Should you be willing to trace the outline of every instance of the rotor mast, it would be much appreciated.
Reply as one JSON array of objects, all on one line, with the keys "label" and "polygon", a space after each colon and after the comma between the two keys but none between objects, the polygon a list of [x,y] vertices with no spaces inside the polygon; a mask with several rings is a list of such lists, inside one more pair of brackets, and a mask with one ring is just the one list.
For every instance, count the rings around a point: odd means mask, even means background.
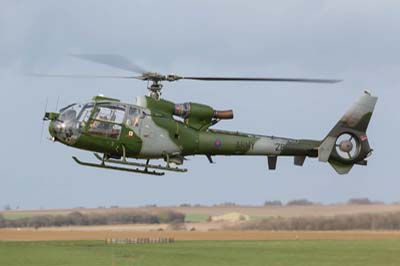
[{"label": "rotor mast", "polygon": [[157,100],[160,99],[161,95],[161,91],[163,86],[160,81],[156,80],[153,80],[149,87],[147,88],[149,91],[149,92],[148,96],[152,98]]}]

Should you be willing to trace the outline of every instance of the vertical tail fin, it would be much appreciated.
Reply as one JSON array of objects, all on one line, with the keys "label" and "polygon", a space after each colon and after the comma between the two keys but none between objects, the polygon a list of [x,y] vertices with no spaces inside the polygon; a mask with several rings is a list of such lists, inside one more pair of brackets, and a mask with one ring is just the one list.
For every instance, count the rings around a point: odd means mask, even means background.
[{"label": "vertical tail fin", "polygon": [[332,129],[322,142],[318,149],[318,156],[320,161],[325,162],[329,162],[336,171],[340,174],[347,174],[351,169],[354,164],[366,165],[365,158],[369,156],[372,151],[370,147],[366,133],[375,105],[377,101],[377,97],[372,96],[367,90],[365,94],[358,98],[350,107],[347,111]]}]

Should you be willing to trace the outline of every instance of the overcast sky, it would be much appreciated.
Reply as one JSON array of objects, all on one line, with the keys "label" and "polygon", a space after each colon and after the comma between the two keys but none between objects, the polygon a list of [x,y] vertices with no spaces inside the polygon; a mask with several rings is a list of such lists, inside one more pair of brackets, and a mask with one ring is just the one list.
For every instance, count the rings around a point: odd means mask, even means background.
[{"label": "overcast sky", "polygon": [[[400,1],[263,1],[175,1],[36,1],[0,0],[0,53],[1,127],[0,208],[6,204],[25,209],[73,207],[81,206],[90,207],[117,205],[132,206],[148,204],[169,205],[183,203],[211,204],[228,201],[244,204],[261,204],[266,200],[287,200],[301,198],[327,203],[344,201],[352,197],[367,197],[388,202],[400,201],[399,187],[400,183],[398,151],[400,79]],[[73,102],[87,100],[100,93],[132,103],[137,95],[147,93],[144,82],[127,80],[39,79],[22,76],[27,71],[63,74],[131,74],[124,71],[68,57],[72,53],[113,53],[123,55],[150,70],[185,75],[234,75],[327,78],[337,78],[345,80],[336,85],[308,84],[248,83],[183,81],[165,84],[162,96],[176,102],[192,101],[209,104],[217,109],[233,108],[236,119],[219,123],[217,128],[288,137],[322,139],[354,100],[366,89],[380,97],[368,131],[370,144],[375,149],[367,167],[355,166],[349,175],[339,176],[328,164],[320,163],[315,159],[307,159],[303,168],[295,167],[291,158],[279,158],[276,172],[268,171],[265,157],[217,157],[211,166],[205,157],[193,157],[184,164],[189,170],[187,174],[171,173],[158,177],[80,167],[70,157],[74,155],[86,160],[95,159],[91,153],[77,150],[46,140],[48,133],[46,127],[42,143],[40,137],[45,101],[49,99],[48,110],[54,110],[59,96],[58,108]]]}]

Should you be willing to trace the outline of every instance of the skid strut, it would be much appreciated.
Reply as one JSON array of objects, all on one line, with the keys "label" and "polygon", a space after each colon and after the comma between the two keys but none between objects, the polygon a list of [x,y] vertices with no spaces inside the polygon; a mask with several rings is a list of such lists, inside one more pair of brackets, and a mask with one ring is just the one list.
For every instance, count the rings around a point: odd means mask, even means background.
[{"label": "skid strut", "polygon": [[[95,157],[100,161],[100,164],[80,161],[77,157],[72,157],[76,163],[81,164],[79,165],[101,168],[115,170],[131,172],[144,174],[155,175],[160,176],[166,174],[163,172],[159,172],[154,170],[150,171],[149,169],[154,169],[167,171],[182,172],[187,172],[187,169],[182,169],[182,168],[166,166],[149,164],[150,159],[147,159],[146,163],[130,162],[124,158],[121,160],[114,159],[94,153]],[[130,166],[135,166],[136,168],[121,167],[108,164],[116,164]]]},{"label": "skid strut", "polygon": [[[150,159],[147,159],[146,163],[142,163],[134,162],[124,161],[113,159],[109,158],[111,159],[105,159],[104,162],[108,162],[110,163],[126,165],[133,166],[142,167],[146,169],[156,169],[169,171],[182,172],[187,172],[187,169],[180,168],[176,167],[170,167],[169,165],[165,166],[159,165],[155,165],[149,164]],[[99,154],[95,153],[94,152],[95,157],[99,160],[103,161],[103,159]]]}]

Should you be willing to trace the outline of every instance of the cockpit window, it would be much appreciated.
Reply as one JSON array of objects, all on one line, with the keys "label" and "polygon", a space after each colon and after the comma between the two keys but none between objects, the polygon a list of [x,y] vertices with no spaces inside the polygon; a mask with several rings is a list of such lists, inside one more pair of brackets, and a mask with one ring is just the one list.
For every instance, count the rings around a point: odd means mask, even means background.
[{"label": "cockpit window", "polygon": [[97,105],[96,108],[95,112],[93,115],[93,119],[98,120],[108,121],[118,123],[122,123],[125,113],[125,106],[117,105]]},{"label": "cockpit window", "polygon": [[134,128],[139,126],[140,113],[140,109],[134,107],[130,107],[127,115],[126,126],[131,128],[134,129]]},{"label": "cockpit window", "polygon": [[93,109],[94,104],[93,103],[89,103],[84,105],[79,115],[78,120],[81,127],[83,127],[87,122],[89,119]]},{"label": "cockpit window", "polygon": [[70,105],[69,105],[59,110],[60,114],[60,115],[58,119],[62,121],[68,122],[72,122],[76,120],[77,116],[79,113],[82,107],[82,105],[75,103]]},{"label": "cockpit window", "polygon": [[56,121],[53,122],[54,126],[54,129],[57,133],[57,139],[62,140],[69,143],[74,143],[79,136],[81,132],[80,131],[81,127],[78,122],[78,118],[82,112],[83,104],[74,103],[67,106],[59,110],[60,113]]},{"label": "cockpit window", "polygon": [[72,103],[74,104],[71,104],[65,107],[60,109],[59,112],[61,113],[66,110],[78,104],[76,103]]},{"label": "cockpit window", "polygon": [[88,132],[93,135],[103,136],[117,139],[120,135],[121,131],[121,125],[123,121],[125,114],[125,106],[120,104],[102,104],[100,105],[96,105],[94,112],[93,110],[92,118],[90,121]]}]

